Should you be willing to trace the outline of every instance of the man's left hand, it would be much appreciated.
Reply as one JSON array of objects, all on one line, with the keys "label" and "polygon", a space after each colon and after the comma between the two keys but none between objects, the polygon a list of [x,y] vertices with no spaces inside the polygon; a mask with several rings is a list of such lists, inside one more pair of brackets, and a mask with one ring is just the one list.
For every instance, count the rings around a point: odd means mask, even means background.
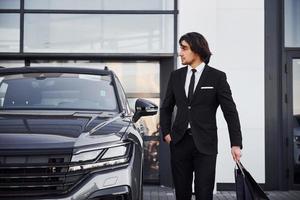
[{"label": "man's left hand", "polygon": [[240,161],[240,159],[242,155],[241,151],[240,146],[232,146],[231,151],[232,156],[234,161],[237,162],[235,161]]}]

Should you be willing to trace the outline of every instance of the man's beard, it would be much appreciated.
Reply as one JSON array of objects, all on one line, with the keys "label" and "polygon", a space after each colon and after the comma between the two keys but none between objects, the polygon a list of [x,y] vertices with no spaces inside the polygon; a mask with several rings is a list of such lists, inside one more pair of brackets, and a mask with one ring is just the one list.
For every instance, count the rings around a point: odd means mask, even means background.
[{"label": "man's beard", "polygon": [[187,61],[181,60],[182,65],[189,65],[189,63]]}]

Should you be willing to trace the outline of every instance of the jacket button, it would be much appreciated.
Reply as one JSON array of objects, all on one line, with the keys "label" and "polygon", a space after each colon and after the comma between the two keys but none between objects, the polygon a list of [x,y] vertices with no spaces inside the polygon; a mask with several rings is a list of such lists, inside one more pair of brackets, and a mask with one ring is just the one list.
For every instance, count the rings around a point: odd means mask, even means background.
[{"label": "jacket button", "polygon": [[188,109],[191,109],[191,106],[188,106]]}]

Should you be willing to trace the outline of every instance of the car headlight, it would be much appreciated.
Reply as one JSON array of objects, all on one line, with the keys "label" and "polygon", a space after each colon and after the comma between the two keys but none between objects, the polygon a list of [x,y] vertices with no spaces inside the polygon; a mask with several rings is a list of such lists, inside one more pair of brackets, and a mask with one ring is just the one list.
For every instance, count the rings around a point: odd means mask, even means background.
[{"label": "car headlight", "polygon": [[72,156],[72,161],[70,161],[76,165],[74,165],[69,167],[69,172],[72,172],[80,170],[85,170],[95,168],[99,168],[108,166],[112,166],[120,164],[127,163],[130,158],[131,143],[121,143],[123,144],[118,144],[116,145],[90,151],[87,151],[81,152]]},{"label": "car headlight", "polygon": [[118,157],[123,156],[125,155],[128,147],[124,145],[120,146],[114,147],[107,149],[107,150],[101,158],[102,159],[106,159]]}]

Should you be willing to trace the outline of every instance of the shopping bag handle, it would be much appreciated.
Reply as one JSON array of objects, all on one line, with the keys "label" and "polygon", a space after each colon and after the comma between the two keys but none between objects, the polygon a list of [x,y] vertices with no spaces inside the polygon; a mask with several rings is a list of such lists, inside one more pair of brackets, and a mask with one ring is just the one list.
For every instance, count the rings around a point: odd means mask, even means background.
[{"label": "shopping bag handle", "polygon": [[244,177],[245,177],[245,174],[243,168],[244,170],[244,168],[240,161],[236,161],[236,166],[238,166],[238,168],[241,172]]}]

